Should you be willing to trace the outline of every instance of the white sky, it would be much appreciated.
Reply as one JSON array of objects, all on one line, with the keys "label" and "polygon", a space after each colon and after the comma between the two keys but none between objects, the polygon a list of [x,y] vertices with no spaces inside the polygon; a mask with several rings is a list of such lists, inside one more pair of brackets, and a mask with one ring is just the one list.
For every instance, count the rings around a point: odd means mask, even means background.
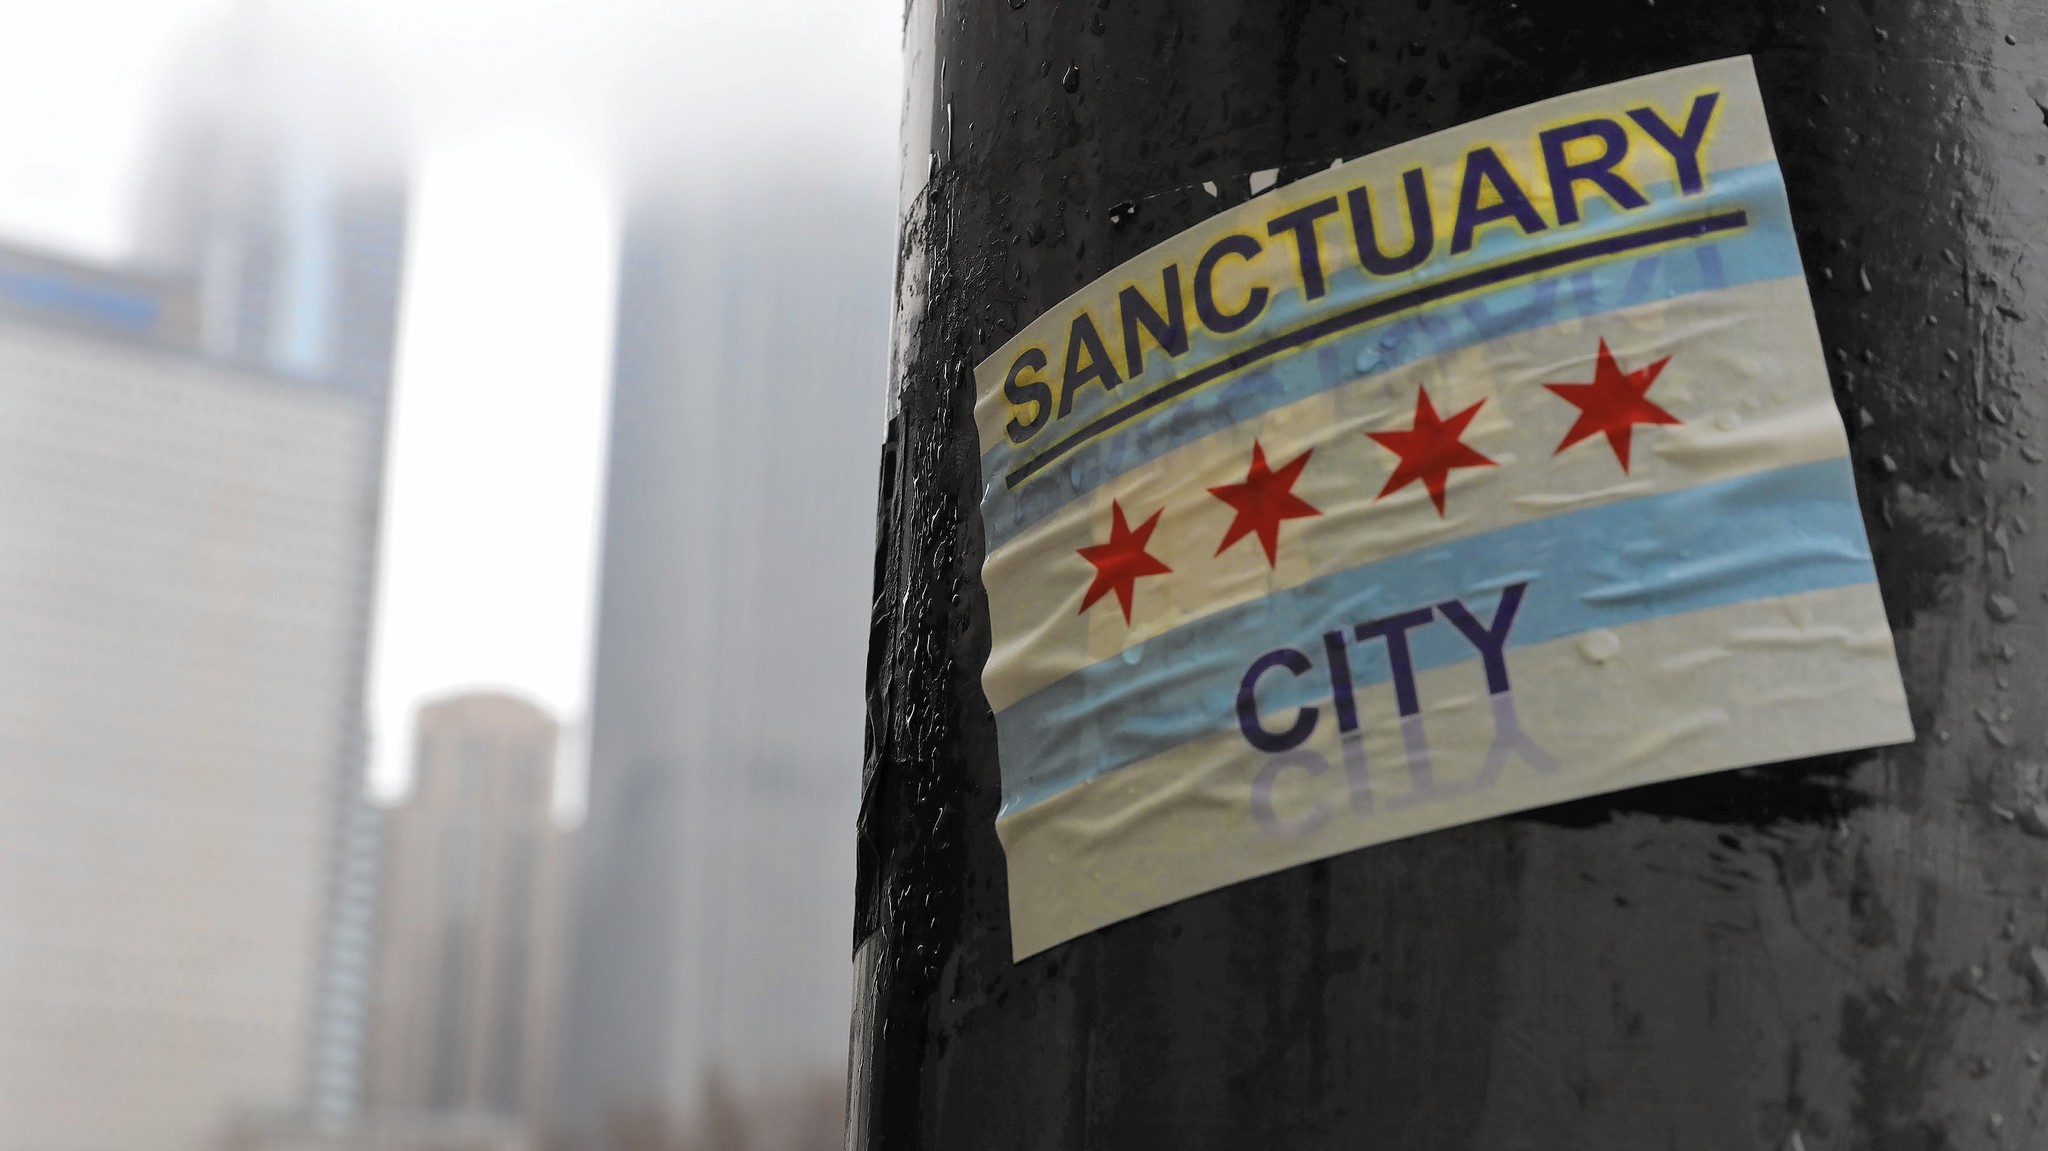
[{"label": "white sky", "polygon": [[766,155],[857,169],[863,178],[882,179],[894,167],[899,87],[900,0],[64,0],[0,0],[0,237],[108,259],[126,251],[149,131],[174,59],[220,20],[259,11],[280,38],[326,57],[346,56],[398,105],[415,178],[372,674],[373,786],[387,797],[403,790],[412,709],[422,697],[483,684],[524,692],[573,722],[587,712],[620,173],[658,156],[683,156],[706,183],[744,180]]},{"label": "white sky", "polygon": [[585,709],[600,508],[616,240],[614,213],[599,175],[555,137],[532,127],[508,126],[430,151],[417,172],[391,440],[373,676],[373,783],[381,795],[397,790],[411,748],[409,710],[423,695],[474,684],[510,687],[573,719]]}]

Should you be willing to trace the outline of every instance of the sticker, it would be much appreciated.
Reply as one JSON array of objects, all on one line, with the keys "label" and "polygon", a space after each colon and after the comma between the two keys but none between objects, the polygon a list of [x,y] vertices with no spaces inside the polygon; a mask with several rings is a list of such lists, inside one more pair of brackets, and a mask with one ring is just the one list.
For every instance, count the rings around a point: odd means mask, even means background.
[{"label": "sticker", "polygon": [[1400,837],[1659,780],[1912,739],[1912,729],[1755,75],[1745,57],[1684,68],[1554,99],[1401,145],[1264,194],[1133,259],[1037,319],[976,370],[992,649],[983,680],[998,726],[1014,954],[1020,958],[1117,920],[1250,877]]}]

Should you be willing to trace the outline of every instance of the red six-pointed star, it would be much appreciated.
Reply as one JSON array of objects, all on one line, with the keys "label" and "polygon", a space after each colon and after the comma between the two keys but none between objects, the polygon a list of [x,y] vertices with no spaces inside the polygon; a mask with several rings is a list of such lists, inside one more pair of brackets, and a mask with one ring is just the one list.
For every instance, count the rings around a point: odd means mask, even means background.
[{"label": "red six-pointed star", "polygon": [[1210,487],[1209,492],[1232,507],[1236,514],[1217,551],[1218,555],[1242,538],[1256,533],[1271,566],[1277,566],[1277,548],[1280,526],[1283,520],[1320,516],[1319,510],[1291,492],[1291,488],[1299,477],[1314,449],[1308,450],[1276,471],[1270,469],[1260,443],[1255,439],[1250,467],[1244,482]]},{"label": "red six-pointed star", "polygon": [[1077,549],[1078,553],[1095,567],[1096,571],[1080,607],[1081,614],[1107,593],[1114,591],[1128,626],[1131,620],[1133,592],[1136,580],[1144,576],[1169,573],[1169,567],[1144,550],[1157,525],[1163,510],[1157,511],[1135,530],[1129,527],[1119,502],[1112,500],[1113,519],[1110,538],[1107,542]]},{"label": "red six-pointed star", "polygon": [[1372,439],[1400,457],[1397,466],[1377,498],[1384,498],[1420,479],[1424,483],[1441,518],[1445,513],[1445,497],[1448,475],[1452,469],[1496,466],[1494,461],[1460,441],[1463,433],[1484,403],[1483,399],[1445,419],[1438,416],[1425,387],[1418,390],[1414,421],[1410,430],[1366,433]]},{"label": "red six-pointed star", "polygon": [[1633,424],[1675,425],[1683,422],[1645,396],[1670,356],[1631,372],[1622,372],[1603,338],[1599,343],[1594,378],[1590,383],[1549,383],[1544,386],[1580,410],[1577,419],[1553,454],[1557,454],[1597,433],[1604,433],[1625,473],[1629,471]]}]

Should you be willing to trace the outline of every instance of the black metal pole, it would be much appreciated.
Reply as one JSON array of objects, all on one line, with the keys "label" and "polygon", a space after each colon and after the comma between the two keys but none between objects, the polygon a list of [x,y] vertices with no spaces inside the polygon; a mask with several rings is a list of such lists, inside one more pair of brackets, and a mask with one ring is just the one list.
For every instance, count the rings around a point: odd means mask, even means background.
[{"label": "black metal pole", "polygon": [[[2048,306],[2048,9],[2006,0],[1967,6],[1899,1],[1652,0],[1605,5],[1472,0],[1201,2],[912,0],[907,17],[906,197],[895,370],[899,399],[883,468],[861,851],[850,1147],[1919,1148],[2048,1145],[2048,727],[2041,634],[2048,534],[2032,531],[2047,428]],[[977,677],[988,652],[970,371],[1011,333],[1117,263],[1250,194],[1254,172],[1285,182],[1381,147],[1547,97],[1685,64],[1747,53],[1755,56],[1921,740],[1905,748],[1702,777],[1435,833],[1260,878],[1140,916],[1013,964],[995,814],[999,790],[993,723]]]}]

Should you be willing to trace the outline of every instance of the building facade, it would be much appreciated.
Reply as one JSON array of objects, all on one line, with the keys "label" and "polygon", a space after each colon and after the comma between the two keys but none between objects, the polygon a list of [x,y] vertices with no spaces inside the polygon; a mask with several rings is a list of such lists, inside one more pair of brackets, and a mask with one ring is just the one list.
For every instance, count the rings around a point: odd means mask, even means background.
[{"label": "building facade", "polygon": [[489,1115],[537,1129],[544,1123],[558,1010],[570,841],[553,816],[553,767],[561,731],[553,718],[531,703],[506,695],[474,692],[422,705],[417,719],[414,792],[388,817],[366,1106],[372,1116]]},{"label": "building facade", "polygon": [[363,697],[384,445],[406,224],[404,172],[291,118],[276,77],[249,76],[236,61],[288,64],[246,40],[197,64],[169,93],[131,265],[109,268],[0,248],[0,651],[0,742],[8,763],[0,784],[0,1144],[50,1151],[213,1148],[260,1117],[316,1116],[333,1128],[360,1100],[381,818],[364,793]]},{"label": "building facade", "polygon": [[791,180],[779,191],[694,201],[686,194],[649,196],[628,213],[623,245],[592,718],[589,799],[557,1112],[558,1143],[579,1147],[627,1147],[700,1123],[712,1086],[747,1100],[806,1076],[842,1077],[847,1039],[854,824],[858,801],[864,655],[872,561],[874,473],[883,426],[892,212],[888,193]]},{"label": "building facade", "polygon": [[372,541],[364,506],[378,430],[373,410],[342,392],[195,353],[183,340],[198,306],[169,281],[15,253],[0,261],[0,650],[0,748],[0,1019],[0,1129],[8,1145],[56,1151],[205,1148],[233,1113],[295,1107],[305,1098],[326,914],[335,777],[360,688],[361,568]]}]

